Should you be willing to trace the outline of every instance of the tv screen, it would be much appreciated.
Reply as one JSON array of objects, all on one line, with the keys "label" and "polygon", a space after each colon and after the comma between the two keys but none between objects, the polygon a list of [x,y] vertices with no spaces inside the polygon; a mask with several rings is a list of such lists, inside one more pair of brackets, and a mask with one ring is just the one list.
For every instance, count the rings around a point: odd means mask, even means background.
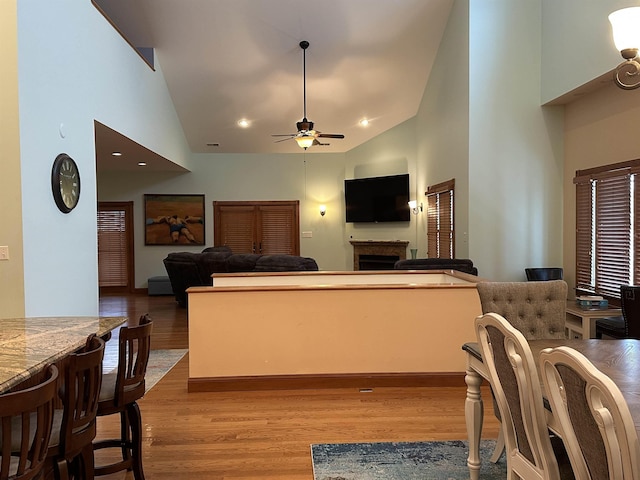
[{"label": "tv screen", "polygon": [[410,220],[409,195],[409,174],[401,174],[399,175],[353,179],[345,179],[345,186],[346,222],[354,223],[367,222],[397,222]]}]

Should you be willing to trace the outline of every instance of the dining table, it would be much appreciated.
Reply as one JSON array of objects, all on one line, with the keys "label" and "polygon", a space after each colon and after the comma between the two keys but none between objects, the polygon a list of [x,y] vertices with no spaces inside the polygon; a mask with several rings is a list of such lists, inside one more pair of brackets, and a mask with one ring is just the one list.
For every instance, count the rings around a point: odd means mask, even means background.
[{"label": "dining table", "polygon": [[0,394],[4,393],[43,371],[47,365],[56,363],[62,360],[71,353],[83,347],[89,335],[93,334],[105,338],[109,336],[112,330],[123,324],[127,321],[127,317],[73,316],[60,316],[56,317],[40,317],[0,319]]},{"label": "dining table", "polygon": [[[578,351],[593,363],[595,367],[611,378],[618,387],[629,407],[636,430],[640,437],[640,383],[637,379],[637,372],[640,367],[640,340],[630,339],[605,340],[601,339],[557,339],[555,340],[533,340],[529,342],[533,357],[537,360],[543,349],[565,345]],[[479,452],[484,410],[480,387],[484,379],[490,383],[489,371],[483,362],[479,343],[465,343],[462,348],[466,355],[467,365],[465,380],[467,387],[465,405],[465,416],[469,449],[467,462],[471,480],[479,479],[481,464]],[[548,428],[553,432],[560,435],[559,423],[549,407],[545,411]],[[542,386],[542,376],[540,380]]]}]

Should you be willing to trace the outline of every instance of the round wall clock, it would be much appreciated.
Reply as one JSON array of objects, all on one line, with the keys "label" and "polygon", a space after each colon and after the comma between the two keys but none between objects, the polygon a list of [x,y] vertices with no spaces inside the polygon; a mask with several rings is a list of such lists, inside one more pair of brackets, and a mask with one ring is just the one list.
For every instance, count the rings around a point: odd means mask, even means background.
[{"label": "round wall clock", "polygon": [[51,176],[51,181],[53,196],[56,204],[60,211],[64,213],[68,213],[75,208],[79,200],[80,192],[80,177],[78,168],[74,160],[66,154],[62,153],[56,157],[53,164]]}]

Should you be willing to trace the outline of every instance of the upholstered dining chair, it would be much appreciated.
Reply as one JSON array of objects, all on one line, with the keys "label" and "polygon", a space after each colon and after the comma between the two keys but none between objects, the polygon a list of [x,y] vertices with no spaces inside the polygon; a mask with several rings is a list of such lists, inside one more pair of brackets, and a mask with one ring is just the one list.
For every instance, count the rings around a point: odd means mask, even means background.
[{"label": "upholstered dining chair", "polygon": [[483,361],[487,367],[491,378],[491,382],[501,417],[506,449],[507,469],[507,479],[539,479],[554,480],[569,478],[574,478],[561,441],[558,437],[550,437],[547,426],[540,380],[538,375],[536,363],[528,343],[523,334],[500,315],[493,313],[488,313],[476,319],[475,324],[478,341],[482,353]]},{"label": "upholstered dining chair", "polygon": [[[477,289],[483,314],[496,313],[502,316],[523,334],[527,340],[544,339],[566,339],[565,326],[566,306],[568,287],[565,281],[561,280],[551,281],[501,282],[481,282],[477,284]],[[491,458],[492,463],[497,462],[504,450],[504,436],[502,430],[497,439],[495,451]],[[500,414],[494,399],[494,411],[499,420]]]},{"label": "upholstered dining chair", "polygon": [[502,282],[481,282],[477,284],[477,288],[483,313],[498,313],[522,333],[527,340],[548,339],[565,339],[566,304],[568,289],[567,283],[563,280],[553,280],[551,281]]},{"label": "upholstered dining chair", "polygon": [[94,452],[106,448],[117,448],[121,450],[122,460],[106,465],[95,466],[94,471],[96,476],[108,475],[123,470],[132,470],[135,480],[144,480],[142,461],[142,424],[141,415],[137,400],[143,397],[145,393],[145,378],[150,349],[150,343],[153,322],[147,313],[140,317],[138,325],[121,327],[119,333],[118,367],[115,373],[108,373],[103,375],[97,413],[98,417],[115,414],[120,415],[121,429],[121,436],[117,439],[109,439],[94,441],[93,446]]},{"label": "upholstered dining chair", "polygon": [[596,320],[596,338],[603,338],[603,336],[620,339],[627,338],[640,339],[640,286],[620,285],[620,294],[622,313],[622,317],[611,317]]},{"label": "upholstered dining chair", "polygon": [[49,366],[45,371],[45,377],[42,382],[32,387],[0,395],[0,416],[1,420],[0,439],[0,480],[29,480],[41,477],[44,466],[51,434],[58,373],[57,367]]},{"label": "upholstered dining chair", "polygon": [[539,360],[546,393],[555,417],[559,420],[561,432],[576,478],[588,480],[612,479],[619,480],[637,480],[640,476],[640,450],[636,429],[627,404],[616,384],[580,353],[566,346],[542,350]]},{"label": "upholstered dining chair", "polygon": [[93,441],[96,435],[96,420],[102,377],[102,364],[105,346],[105,341],[93,334],[88,337],[84,348],[69,355],[64,368],[64,382],[60,393],[62,408],[55,411],[51,438],[48,454],[56,480],[67,480],[72,476],[76,479],[91,480],[94,475]]}]

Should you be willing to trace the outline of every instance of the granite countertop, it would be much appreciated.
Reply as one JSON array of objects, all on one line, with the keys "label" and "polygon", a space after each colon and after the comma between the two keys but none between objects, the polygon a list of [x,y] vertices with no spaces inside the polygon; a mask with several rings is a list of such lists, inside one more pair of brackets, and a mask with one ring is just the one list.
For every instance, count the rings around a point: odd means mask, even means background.
[{"label": "granite countertop", "polygon": [[41,370],[48,364],[56,362],[70,353],[82,347],[91,333],[95,333],[99,336],[103,336],[127,321],[127,317],[34,317],[30,318],[22,318],[0,319],[0,393],[4,392]]}]

